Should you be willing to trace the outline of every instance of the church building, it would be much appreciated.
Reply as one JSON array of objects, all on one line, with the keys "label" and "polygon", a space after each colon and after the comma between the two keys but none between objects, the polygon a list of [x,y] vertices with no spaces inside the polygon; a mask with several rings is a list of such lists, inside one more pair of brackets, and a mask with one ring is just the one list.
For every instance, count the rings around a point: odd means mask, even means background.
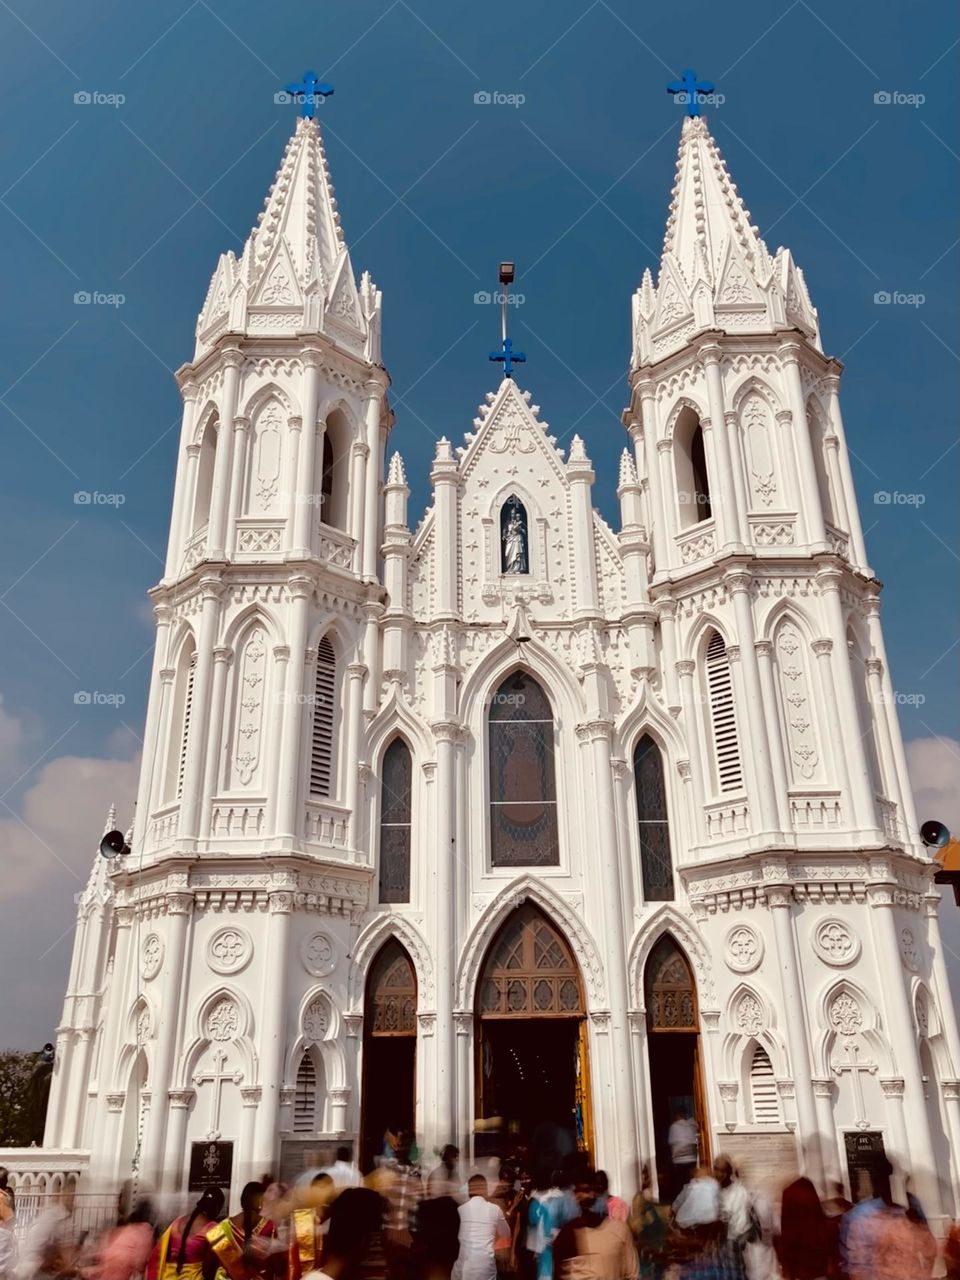
[{"label": "church building", "polygon": [[81,899],[44,1145],[75,1154],[91,1178],[186,1190],[205,1160],[221,1161],[232,1193],[267,1168],[290,1176],[346,1143],[366,1169],[391,1131],[412,1130],[426,1166],[452,1140],[465,1165],[551,1124],[630,1195],[642,1161],[668,1174],[668,1125],[682,1107],[696,1120],[702,1161],[727,1151],[757,1178],[807,1173],[819,1187],[856,1185],[858,1171],[885,1152],[912,1181],[933,1220],[960,1209],[960,1039],[945,970],[932,866],[920,843],[880,623],[879,585],[867,557],[840,411],[841,363],[822,351],[816,309],[788,248],[771,253],[749,215],[703,117],[684,118],[658,276],[646,270],[634,298],[623,455],[615,477],[619,528],[598,515],[586,441],[557,442],[529,393],[504,376],[473,417],[435,446],[430,509],[412,516],[381,352],[382,296],[368,273],[356,279],[316,118],[299,117],[258,222],[241,251],[220,257],[198,320],[195,355],[176,373],[184,404],[166,570],[152,593],[157,633],[130,853],[95,863]]}]

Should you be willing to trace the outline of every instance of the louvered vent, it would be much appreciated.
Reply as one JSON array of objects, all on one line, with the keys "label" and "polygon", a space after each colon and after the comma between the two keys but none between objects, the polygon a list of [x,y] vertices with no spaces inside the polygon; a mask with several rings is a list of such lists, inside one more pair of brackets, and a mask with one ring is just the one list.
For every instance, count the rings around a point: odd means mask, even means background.
[{"label": "louvered vent", "polygon": [[781,1119],[778,1092],[772,1063],[766,1050],[761,1044],[755,1044],[751,1066],[750,1079],[753,1118],[754,1124],[779,1124]]},{"label": "louvered vent", "polygon": [[310,779],[310,792],[313,796],[329,798],[332,794],[333,760],[334,703],[336,680],[335,654],[330,640],[324,636],[319,645],[317,655]]},{"label": "louvered vent", "polygon": [[298,1070],[294,1097],[293,1128],[294,1133],[311,1133],[316,1131],[317,1095],[317,1084],[315,1067],[309,1054],[304,1054]]},{"label": "louvered vent", "polygon": [[721,792],[738,791],[742,786],[742,773],[730,667],[724,642],[718,633],[714,632],[707,648],[706,669],[718,777]]},{"label": "louvered vent", "polygon": [[188,745],[197,657],[196,651],[190,657],[184,700],[183,722],[178,766],[177,787],[176,795],[178,800],[182,798]]}]

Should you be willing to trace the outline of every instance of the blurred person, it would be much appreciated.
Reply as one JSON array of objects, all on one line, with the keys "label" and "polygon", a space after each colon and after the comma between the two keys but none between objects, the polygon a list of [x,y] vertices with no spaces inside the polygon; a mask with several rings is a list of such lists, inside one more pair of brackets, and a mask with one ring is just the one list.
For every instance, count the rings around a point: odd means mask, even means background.
[{"label": "blurred person", "polygon": [[76,1190],[75,1185],[70,1183],[58,1194],[53,1196],[50,1204],[36,1218],[23,1239],[16,1271],[19,1280],[35,1280],[41,1276],[52,1276],[73,1270],[77,1244],[73,1218]]},{"label": "blurred person", "polygon": [[15,1199],[13,1190],[9,1185],[9,1176],[7,1168],[0,1168],[0,1280],[11,1280],[15,1271],[17,1259],[17,1244],[15,1230]]},{"label": "blurred person", "polygon": [[422,1201],[418,1212],[417,1229],[412,1255],[414,1274],[421,1280],[450,1280],[460,1252],[460,1229],[461,1223],[458,1203],[452,1197],[436,1197]]},{"label": "blurred person", "polygon": [[288,1251],[287,1277],[291,1280],[301,1280],[302,1276],[322,1268],[325,1240],[329,1225],[329,1216],[332,1203],[336,1195],[336,1186],[332,1177],[326,1173],[319,1173],[313,1178],[305,1198],[308,1203],[293,1210],[290,1216],[291,1230]]},{"label": "blurred person", "polygon": [[338,1189],[361,1185],[361,1179],[358,1167],[352,1159],[350,1146],[342,1145],[336,1148],[334,1161],[326,1171],[332,1179]]},{"label": "blurred person", "polygon": [[242,1189],[240,1212],[217,1223],[209,1228],[205,1235],[211,1250],[204,1263],[204,1280],[248,1280],[280,1273],[283,1265],[282,1255],[274,1249],[276,1225],[262,1215],[264,1190],[260,1182],[250,1182]]},{"label": "blurred person", "polygon": [[387,1205],[383,1241],[388,1271],[394,1277],[406,1276],[417,1213],[424,1194],[421,1173],[416,1160],[412,1134],[407,1131],[400,1131],[393,1137],[392,1154],[381,1162],[372,1181],[376,1189],[383,1197]]},{"label": "blurred person", "polygon": [[542,1169],[535,1178],[527,1206],[525,1250],[528,1256],[529,1269],[538,1280],[551,1280],[554,1271],[553,1262],[553,1243],[561,1227],[570,1216],[564,1192],[558,1184],[561,1178],[559,1171],[550,1176]]},{"label": "blurred person", "polygon": [[631,1206],[628,1222],[638,1254],[640,1280],[661,1280],[665,1274],[670,1215],[669,1207],[660,1203],[653,1196],[651,1171],[648,1163],[643,1163],[641,1170],[641,1188],[634,1198]]},{"label": "blurred person", "polygon": [[884,1157],[870,1171],[862,1169],[858,1171],[859,1175],[857,1190],[859,1194],[857,1201],[841,1218],[838,1235],[838,1251],[841,1272],[853,1278],[870,1276],[869,1270],[875,1247],[872,1219],[884,1211],[887,1206],[893,1206],[890,1180],[894,1167]]},{"label": "blurred person", "polygon": [[595,1195],[594,1208],[596,1212],[606,1215],[618,1221],[627,1222],[629,1214],[629,1208],[626,1201],[609,1193],[609,1178],[605,1171],[599,1169],[594,1175],[593,1179]]},{"label": "blurred person", "polygon": [[776,1226],[776,1217],[773,1201],[765,1190],[759,1189],[752,1192],[752,1204],[758,1236],[748,1242],[745,1248],[745,1265],[747,1280],[781,1280],[776,1254],[773,1245],[773,1239]]},{"label": "blurred person", "polygon": [[695,1122],[690,1117],[685,1107],[676,1108],[675,1117],[668,1130],[668,1144],[670,1151],[673,1180],[673,1195],[677,1195],[682,1187],[693,1177],[697,1164],[699,1149],[699,1130]]},{"label": "blurred person", "polygon": [[459,1199],[461,1188],[461,1183],[458,1173],[459,1150],[454,1144],[447,1144],[441,1151],[439,1164],[428,1175],[425,1195],[429,1197],[451,1196]]},{"label": "blurred person", "polygon": [[510,1241],[510,1230],[501,1208],[487,1199],[488,1184],[484,1175],[474,1175],[468,1181],[468,1200],[459,1207],[460,1228],[459,1233],[460,1250],[457,1271],[462,1280],[496,1280],[496,1241],[502,1240]]},{"label": "blurred person", "polygon": [[724,1271],[725,1280],[746,1280],[745,1254],[747,1246],[760,1238],[761,1232],[750,1192],[738,1176],[731,1158],[721,1153],[714,1161],[714,1175],[719,1185],[720,1218],[724,1228],[724,1237],[720,1244],[719,1253]]},{"label": "blurred person", "polygon": [[331,1206],[323,1269],[309,1272],[304,1280],[360,1280],[367,1271],[371,1259],[379,1255],[381,1233],[385,1206],[380,1196],[370,1188],[353,1187],[342,1190]]},{"label": "blurred person", "polygon": [[178,1276],[184,1280],[202,1280],[204,1260],[210,1250],[205,1234],[219,1219],[224,1207],[224,1193],[218,1188],[208,1188],[203,1193],[191,1212],[174,1220],[156,1243],[146,1268],[146,1280],[174,1280]]},{"label": "blurred person", "polygon": [[951,1226],[944,1244],[943,1258],[945,1266],[945,1280],[960,1280],[960,1223],[954,1222]]},{"label": "blurred person", "polygon": [[625,1222],[614,1219],[597,1208],[595,1177],[586,1169],[579,1174],[574,1193],[578,1208],[578,1215],[561,1227],[553,1247],[553,1280],[626,1280],[638,1280],[639,1273],[637,1255],[632,1236]]},{"label": "blurred person", "polygon": [[774,1246],[784,1280],[820,1280],[838,1267],[839,1262],[835,1242],[835,1234],[812,1181],[806,1177],[800,1177],[786,1187],[782,1193],[780,1233],[774,1237]]},{"label": "blurred person", "polygon": [[136,1204],[124,1223],[106,1233],[100,1248],[99,1264],[91,1271],[97,1280],[131,1280],[145,1271],[153,1249],[156,1235],[153,1219],[153,1208],[149,1200],[143,1199]]}]

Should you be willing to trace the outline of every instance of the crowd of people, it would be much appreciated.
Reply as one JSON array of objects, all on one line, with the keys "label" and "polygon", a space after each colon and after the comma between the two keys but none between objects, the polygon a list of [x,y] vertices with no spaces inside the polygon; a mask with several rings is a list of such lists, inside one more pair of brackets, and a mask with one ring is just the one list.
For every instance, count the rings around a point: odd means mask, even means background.
[{"label": "crowd of people", "polygon": [[16,1197],[0,1169],[0,1280],[329,1280],[923,1280],[936,1274],[960,1280],[960,1228],[955,1227],[940,1249],[916,1197],[908,1190],[903,1206],[892,1198],[890,1164],[881,1161],[862,1176],[857,1204],[837,1196],[824,1202],[810,1180],[800,1176],[783,1190],[778,1213],[770,1199],[744,1185],[730,1159],[720,1154],[709,1168],[682,1158],[672,1166],[680,1187],[671,1203],[654,1196],[649,1170],[643,1169],[642,1188],[630,1203],[612,1193],[607,1176],[574,1152],[556,1170],[534,1163],[519,1149],[496,1168],[464,1175],[456,1147],[444,1147],[438,1164],[425,1175],[410,1134],[392,1136],[374,1171],[363,1179],[345,1146],[328,1167],[308,1170],[289,1186],[268,1175],[243,1187],[237,1212],[229,1216],[223,1190],[207,1188],[187,1211],[163,1223],[147,1199],[142,1199],[106,1232],[77,1231],[70,1188],[18,1238]]}]

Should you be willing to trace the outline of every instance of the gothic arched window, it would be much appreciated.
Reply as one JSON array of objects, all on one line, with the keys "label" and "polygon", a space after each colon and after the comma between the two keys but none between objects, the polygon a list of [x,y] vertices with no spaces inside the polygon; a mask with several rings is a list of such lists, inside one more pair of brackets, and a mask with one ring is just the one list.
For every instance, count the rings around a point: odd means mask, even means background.
[{"label": "gothic arched window", "polygon": [[527,513],[525,507],[515,493],[506,499],[501,509],[500,518],[501,546],[501,573],[506,574],[528,574],[530,570],[529,565],[529,538]]},{"label": "gothic arched window", "polygon": [[750,1090],[751,1119],[754,1124],[779,1124],[781,1120],[778,1090],[773,1066],[767,1050],[758,1042],[754,1042],[750,1064],[749,1080]]},{"label": "gothic arched window", "polygon": [[520,670],[504,680],[492,698],[489,714],[489,740],[491,831],[491,857],[493,866],[554,866],[559,864],[559,846],[554,751],[554,722],[552,708],[540,685],[528,674]]},{"label": "gothic arched window", "polygon": [[298,1070],[294,1094],[293,1113],[293,1133],[314,1133],[318,1128],[318,1093],[316,1068],[309,1052],[304,1052]]},{"label": "gothic arched window", "polygon": [[350,453],[353,435],[349,420],[342,409],[337,408],[328,415],[322,439],[322,448],[318,450],[319,488],[321,498],[320,517],[321,523],[345,530],[347,525]]},{"label": "gothic arched window", "polygon": [[673,435],[679,510],[679,528],[684,529],[711,518],[712,512],[709,478],[706,461],[704,432],[695,410],[690,406],[685,406],[681,411],[676,422]]},{"label": "gothic arched window", "polygon": [[723,639],[718,632],[713,631],[706,649],[706,682],[709,701],[716,773],[720,792],[741,790],[743,782],[730,662]]},{"label": "gothic arched window", "polygon": [[193,502],[192,532],[196,532],[209,522],[218,435],[218,417],[214,413],[208,421],[201,439],[199,455],[196,466],[196,478]]},{"label": "gothic arched window", "polygon": [[380,846],[379,859],[379,902],[384,903],[404,903],[410,900],[411,839],[412,831],[412,760],[410,750],[402,738],[396,738],[387,749],[383,758],[381,782]]},{"label": "gothic arched window", "polygon": [[371,970],[367,985],[365,1024],[372,1036],[417,1036],[417,986],[415,970],[409,955],[396,938],[390,938],[378,954]]},{"label": "gothic arched window", "polygon": [[656,743],[646,734],[638,743],[634,756],[634,770],[638,815],[643,893],[644,901],[668,901],[674,899],[674,886],[664,773],[661,753]]},{"label": "gothic arched window", "polygon": [[672,936],[666,933],[655,944],[646,963],[644,978],[644,992],[648,1026],[649,1030],[698,1030],[698,1014],[695,984],[688,961]]},{"label": "gothic arched window", "polygon": [[181,799],[184,787],[187,753],[193,708],[193,698],[197,657],[195,645],[191,637],[186,641],[181,649],[174,686],[170,737],[163,790],[165,802]]},{"label": "gothic arched window", "polygon": [[326,798],[333,796],[334,764],[334,741],[336,682],[336,659],[334,649],[329,637],[324,637],[318,645],[315,677],[310,766],[310,795]]}]

